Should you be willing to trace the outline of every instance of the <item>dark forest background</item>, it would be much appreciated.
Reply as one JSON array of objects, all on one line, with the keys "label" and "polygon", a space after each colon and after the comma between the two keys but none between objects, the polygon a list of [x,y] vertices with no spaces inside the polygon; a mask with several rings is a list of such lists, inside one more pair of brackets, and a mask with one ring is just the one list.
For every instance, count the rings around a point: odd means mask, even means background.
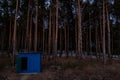
[{"label": "dark forest background", "polygon": [[66,55],[64,56],[69,57],[70,55],[82,57],[86,55],[94,55],[98,57],[99,56],[103,55],[105,58],[107,54],[111,59],[111,55],[119,55],[120,53],[120,4],[120,0],[58,0],[6,0],[0,0],[0,49],[1,53],[6,52],[9,54],[15,52],[41,52],[46,55],[52,56],[57,55],[61,56]]}]

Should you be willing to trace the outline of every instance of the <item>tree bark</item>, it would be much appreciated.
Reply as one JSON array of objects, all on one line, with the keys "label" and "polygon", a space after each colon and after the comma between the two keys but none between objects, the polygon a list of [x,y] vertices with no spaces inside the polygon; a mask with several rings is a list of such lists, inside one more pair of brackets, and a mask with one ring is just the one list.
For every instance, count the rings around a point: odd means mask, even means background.
[{"label": "tree bark", "polygon": [[49,49],[48,52],[49,56],[51,53],[51,14],[52,16],[51,11],[51,7],[50,5],[50,9],[49,20],[49,40],[48,45],[49,43],[48,48]]},{"label": "tree bark", "polygon": [[18,10],[18,0],[16,0],[16,11],[15,15],[14,24],[13,37],[13,67],[14,65],[14,59],[15,61],[14,57],[16,52],[16,30],[17,26],[16,25],[16,21]]},{"label": "tree bark", "polygon": [[43,40],[43,46],[42,44],[43,47],[42,52],[43,50],[43,55],[44,53],[45,48],[44,50],[45,47],[45,40],[44,35],[45,31],[44,24],[44,15],[43,17],[43,38],[42,36]]},{"label": "tree bark", "polygon": [[78,39],[77,38],[78,34],[77,29],[78,29],[77,24],[77,19],[75,19],[75,40],[76,50],[76,58],[78,54],[77,53],[78,53],[77,48],[78,50],[77,46],[78,48]]},{"label": "tree bark", "polygon": [[96,57],[98,61],[98,29],[96,25],[95,27],[95,36],[96,40],[95,38],[96,44]]},{"label": "tree bark", "polygon": [[64,33],[65,37],[64,35],[65,41],[65,54],[67,58],[67,38],[66,33],[67,35],[66,30],[66,22],[64,18]]},{"label": "tree bark", "polygon": [[69,57],[69,45],[70,47],[69,42],[70,44],[69,35],[70,35],[69,32],[69,24],[67,24],[67,57]]},{"label": "tree bark", "polygon": [[10,17],[10,22],[9,35],[9,49],[11,52],[11,48],[12,46],[11,47],[12,41],[11,43],[12,35],[12,30],[11,32],[12,28],[12,17]]},{"label": "tree bark", "polygon": [[110,24],[108,11],[108,6],[106,2],[106,10],[107,22],[107,26],[108,34],[107,32],[108,40],[108,46],[107,44],[108,50],[108,56],[110,63],[111,61],[111,46],[110,42],[111,44],[110,33]]},{"label": "tree bark", "polygon": [[63,37],[62,32],[62,26],[60,29],[60,58],[62,55],[62,35]]},{"label": "tree bark", "polygon": [[26,37],[25,41],[26,39],[25,46],[26,51],[28,51],[28,43],[29,31],[29,19],[30,15],[29,17],[30,13],[30,0],[29,0],[28,4],[28,8],[27,17],[27,24],[26,33]]},{"label": "tree bark", "polygon": [[78,0],[78,57],[81,58],[82,58],[82,32],[81,19],[81,11],[80,4],[80,0]]},{"label": "tree bark", "polygon": [[58,55],[57,54],[57,46],[58,34],[58,0],[56,0],[56,24],[55,37],[55,41],[54,50],[55,48],[54,52],[54,56]]},{"label": "tree bark", "polygon": [[32,41],[32,12],[30,15],[30,22],[29,35],[29,53],[31,51]]},{"label": "tree bark", "polygon": [[37,34],[38,22],[38,0],[36,0],[36,6],[35,4],[36,8],[36,19],[35,28],[34,41],[34,51],[37,52]]},{"label": "tree bark", "polygon": [[105,1],[103,0],[103,33],[102,37],[103,47],[102,46],[103,54],[103,63],[106,64],[106,51],[105,38]]},{"label": "tree bark", "polygon": [[89,50],[90,56],[92,56],[91,45],[92,44],[91,41],[91,27],[90,16],[90,12],[89,14]]}]

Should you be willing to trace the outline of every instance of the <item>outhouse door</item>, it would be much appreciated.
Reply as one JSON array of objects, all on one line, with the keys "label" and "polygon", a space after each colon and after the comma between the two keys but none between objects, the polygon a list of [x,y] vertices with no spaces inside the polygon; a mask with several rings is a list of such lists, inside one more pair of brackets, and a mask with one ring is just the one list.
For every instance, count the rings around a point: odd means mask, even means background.
[{"label": "outhouse door", "polygon": [[21,70],[23,71],[27,70],[27,66],[28,62],[27,57],[22,57],[21,60]]},{"label": "outhouse door", "polygon": [[16,65],[17,69],[16,67],[17,72],[27,71],[28,63],[28,58],[26,57],[20,57],[22,58],[17,58],[17,67]]}]

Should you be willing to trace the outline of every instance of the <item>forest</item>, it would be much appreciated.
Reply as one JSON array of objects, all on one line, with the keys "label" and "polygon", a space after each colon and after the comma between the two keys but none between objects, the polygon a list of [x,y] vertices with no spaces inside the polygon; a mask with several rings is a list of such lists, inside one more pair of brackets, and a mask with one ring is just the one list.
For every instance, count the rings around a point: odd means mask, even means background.
[{"label": "forest", "polygon": [[74,58],[79,60],[86,59],[91,58],[89,59],[94,59],[98,61],[101,61],[103,65],[104,64],[110,63],[117,59],[118,61],[120,57],[120,10],[120,0],[0,0],[0,55],[4,55],[12,56],[12,58],[20,52],[38,52],[42,53],[43,58],[47,58],[47,60],[53,60],[53,62],[55,58],[55,62],[56,64],[56,59],[63,58],[67,59]]}]

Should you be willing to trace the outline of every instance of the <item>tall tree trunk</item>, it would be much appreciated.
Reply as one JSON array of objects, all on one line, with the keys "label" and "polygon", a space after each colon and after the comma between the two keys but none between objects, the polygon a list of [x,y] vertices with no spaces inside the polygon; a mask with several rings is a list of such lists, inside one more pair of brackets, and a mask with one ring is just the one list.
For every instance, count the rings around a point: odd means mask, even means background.
[{"label": "tall tree trunk", "polygon": [[[51,17],[52,20],[51,21],[52,25],[51,23],[52,33],[51,31],[52,35],[51,34],[52,38],[52,42],[51,40],[52,44],[52,46],[51,44],[52,48],[52,56],[54,56],[54,51],[55,53],[54,49],[55,51],[54,47],[55,43],[55,22],[54,24],[55,20],[54,15],[52,15],[52,19]],[[53,12],[53,11],[52,10],[52,12]]]},{"label": "tall tree trunk", "polygon": [[30,11],[30,0],[29,0],[28,4],[28,8],[27,17],[27,22],[26,33],[26,37],[25,41],[26,39],[25,46],[26,51],[28,51],[28,43],[29,31],[29,19],[30,15],[29,17],[30,13],[29,15]]},{"label": "tall tree trunk", "polygon": [[67,34],[66,32],[67,36],[67,43],[66,41],[67,45],[67,57],[69,57],[69,45],[70,47],[69,42],[69,24],[67,22],[67,32],[66,30]]},{"label": "tall tree trunk", "polygon": [[44,53],[48,52],[47,51],[47,45],[48,47],[47,40],[47,32],[44,28],[44,41],[45,39],[44,43],[45,41],[44,46]]},{"label": "tall tree trunk", "polygon": [[49,49],[48,52],[49,56],[51,53],[51,14],[52,16],[51,11],[51,7],[50,5],[50,9],[49,20],[49,40],[48,45],[49,43],[48,48]]},{"label": "tall tree trunk", "polygon": [[[101,46],[100,43],[101,45],[100,40],[101,42],[100,38],[101,40],[100,36],[101,38],[100,33],[98,33],[97,44],[98,42],[98,59],[100,59],[101,48],[100,48]],[[99,28],[98,29],[99,31]]]},{"label": "tall tree trunk", "polygon": [[[43,54],[44,56],[44,52],[45,48],[44,50],[45,46],[45,35],[44,37],[45,29],[44,21],[45,13],[44,15],[45,9],[44,5],[45,6],[44,0],[42,0],[41,3],[41,7],[42,11],[41,16],[42,14],[42,31],[40,32],[41,36],[40,34],[40,41],[39,39],[40,45],[41,49],[42,47]],[[49,45],[49,44],[48,43],[48,45]]]},{"label": "tall tree trunk", "polygon": [[96,57],[98,61],[98,30],[96,29],[98,29],[96,25],[95,27],[95,35],[96,47]]},{"label": "tall tree trunk", "polygon": [[58,55],[57,54],[57,46],[58,34],[58,0],[56,0],[56,24],[55,37],[55,41],[54,50],[55,48],[54,52],[54,56]]},{"label": "tall tree trunk", "polygon": [[22,47],[22,51],[24,48],[24,31],[25,30],[21,29],[21,34],[22,32],[21,39],[22,37],[21,41]]},{"label": "tall tree trunk", "polygon": [[12,28],[12,17],[10,17],[10,22],[9,35],[9,49],[11,52],[11,48],[12,46],[11,47],[12,41],[11,43],[12,35],[12,30],[11,32]]},{"label": "tall tree trunk", "polygon": [[44,32],[44,41],[45,39],[44,43],[45,41],[44,46],[44,53],[48,53],[48,31],[46,30],[44,30],[45,34]]},{"label": "tall tree trunk", "polygon": [[20,52],[22,49],[22,29],[20,28],[19,32],[20,30],[20,42],[19,40],[20,48]]},{"label": "tall tree trunk", "polygon": [[107,32],[108,40],[108,47],[107,45],[108,49],[108,55],[110,62],[111,60],[111,46],[110,42],[111,44],[110,33],[110,24],[108,11],[108,6],[106,2],[106,10],[107,22],[107,26],[108,34]]},{"label": "tall tree trunk", "polygon": [[102,46],[103,54],[103,63],[106,64],[106,51],[105,38],[105,1],[103,0],[103,33],[102,37],[103,47]]},{"label": "tall tree trunk", "polygon": [[[101,53],[103,52],[102,48],[103,50],[102,46],[103,46],[102,42],[103,30],[102,19],[100,17],[100,35],[99,42],[99,46],[100,50],[99,57],[100,58],[102,54]],[[100,16],[102,16],[103,12],[102,14],[102,10],[100,13]]]},{"label": "tall tree trunk", "polygon": [[89,14],[89,50],[90,56],[92,56],[91,45],[91,27],[90,16],[90,12]]},{"label": "tall tree trunk", "polygon": [[2,35],[1,46],[1,50],[3,50],[4,51],[5,39],[4,35],[7,33],[5,33],[6,31],[6,27],[4,25],[2,33],[1,37]]},{"label": "tall tree trunk", "polygon": [[15,61],[14,57],[16,52],[16,30],[17,26],[16,25],[16,21],[18,10],[18,0],[16,0],[16,11],[15,15],[14,24],[13,37],[13,66],[14,64],[14,59]]},{"label": "tall tree trunk", "polygon": [[32,41],[32,12],[30,15],[30,22],[29,35],[29,53],[31,51]]},{"label": "tall tree trunk", "polygon": [[18,48],[18,52],[20,52],[21,48],[21,29],[22,28],[18,27],[19,33],[18,31],[19,36],[18,34],[17,44]]},{"label": "tall tree trunk", "polygon": [[62,26],[60,29],[60,58],[62,55],[62,35],[63,37],[62,32]]},{"label": "tall tree trunk", "polygon": [[86,51],[88,56],[89,50],[89,45],[88,38],[89,40],[88,35],[89,35],[88,32],[88,27],[86,30]]},{"label": "tall tree trunk", "polygon": [[43,55],[44,53],[45,48],[44,50],[45,47],[45,43],[44,39],[45,41],[44,35],[45,31],[44,24],[44,14],[43,17],[43,46],[42,44],[43,48]]},{"label": "tall tree trunk", "polygon": [[78,54],[77,53],[78,53],[77,48],[78,50],[77,46],[78,48],[78,39],[77,38],[78,34],[77,29],[78,29],[77,24],[77,19],[75,19],[75,40],[76,50],[76,58]]},{"label": "tall tree trunk", "polygon": [[82,32],[81,19],[81,11],[80,4],[80,0],[78,0],[78,57],[81,58],[82,58]]},{"label": "tall tree trunk", "polygon": [[66,30],[66,22],[64,18],[64,33],[65,37],[64,35],[65,41],[65,54],[67,57],[67,38],[66,33],[67,35]]},{"label": "tall tree trunk", "polygon": [[34,38],[35,36],[34,40],[35,38],[34,43],[34,51],[37,52],[37,34],[38,22],[38,0],[36,0],[36,6],[35,4],[36,8],[36,18],[35,22],[36,20],[35,27],[35,31]]},{"label": "tall tree trunk", "polygon": [[[111,30],[111,52],[114,53],[114,47],[113,49],[114,45],[114,37],[113,39],[114,35],[114,32],[112,27]],[[112,57],[112,56],[111,55],[111,57]]]}]

